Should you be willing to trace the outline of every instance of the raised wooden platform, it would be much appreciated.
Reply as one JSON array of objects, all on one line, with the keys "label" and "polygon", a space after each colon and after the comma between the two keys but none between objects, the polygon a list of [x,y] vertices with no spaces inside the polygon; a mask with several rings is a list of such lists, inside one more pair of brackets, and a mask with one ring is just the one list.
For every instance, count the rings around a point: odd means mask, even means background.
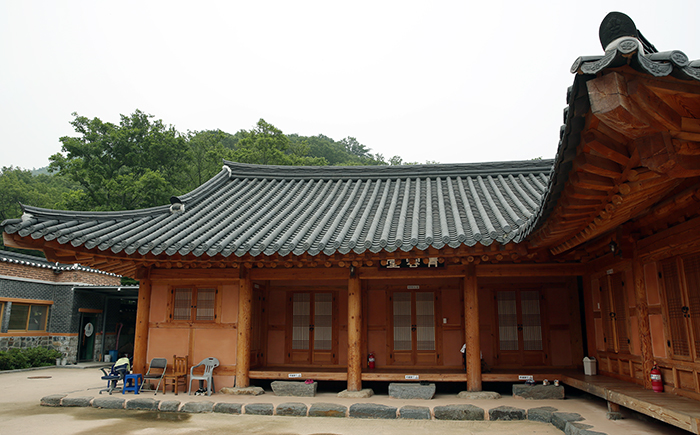
[{"label": "raised wooden platform", "polygon": [[577,373],[568,373],[559,378],[565,384],[624,407],[646,415],[696,434],[700,434],[700,402],[670,393],[656,393],[633,383],[627,382],[604,376],[587,376]]}]

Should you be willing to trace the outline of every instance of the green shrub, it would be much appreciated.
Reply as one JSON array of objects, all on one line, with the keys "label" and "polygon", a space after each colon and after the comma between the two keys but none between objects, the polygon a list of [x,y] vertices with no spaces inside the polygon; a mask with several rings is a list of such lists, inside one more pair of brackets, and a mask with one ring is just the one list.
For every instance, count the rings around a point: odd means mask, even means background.
[{"label": "green shrub", "polygon": [[11,370],[54,365],[56,358],[62,357],[62,353],[54,349],[49,349],[41,347],[34,347],[36,348],[20,349],[14,348],[7,351],[0,351],[0,370]]}]

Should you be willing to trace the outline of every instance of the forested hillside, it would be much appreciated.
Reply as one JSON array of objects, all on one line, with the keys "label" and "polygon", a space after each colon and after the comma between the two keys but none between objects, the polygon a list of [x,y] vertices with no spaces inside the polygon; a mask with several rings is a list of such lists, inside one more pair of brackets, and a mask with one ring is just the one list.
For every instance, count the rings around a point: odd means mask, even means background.
[{"label": "forested hillside", "polygon": [[404,164],[398,155],[387,160],[380,154],[373,154],[370,149],[351,136],[338,141],[321,134],[310,137],[284,133],[261,118],[251,130],[241,130],[233,134],[217,130],[180,132],[152,116],[136,110],[132,115],[122,115],[119,124],[104,122],[98,118],[91,119],[74,113],[72,124],[76,134],[60,138],[62,146],[61,152],[51,156],[48,170],[31,171],[11,166],[0,168],[0,221],[21,216],[20,203],[47,208],[70,210],[110,211],[146,208],[168,203],[170,197],[189,192],[222,170],[222,159],[246,163],[276,165],[371,165]]}]

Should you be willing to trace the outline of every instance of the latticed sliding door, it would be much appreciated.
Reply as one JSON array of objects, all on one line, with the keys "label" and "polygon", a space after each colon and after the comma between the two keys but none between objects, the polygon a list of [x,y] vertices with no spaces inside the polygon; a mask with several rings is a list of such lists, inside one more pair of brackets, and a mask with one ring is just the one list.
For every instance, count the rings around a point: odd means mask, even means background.
[{"label": "latticed sliding door", "polygon": [[337,318],[334,294],[330,292],[292,292],[289,298],[290,305],[291,329],[288,333],[289,340],[288,345],[288,362],[293,363],[328,364],[333,364],[337,362]]},{"label": "latticed sliding door", "polygon": [[665,305],[668,331],[670,338],[668,342],[673,359],[700,361],[700,255],[694,255],[681,259],[671,259],[661,263],[661,273],[664,286]]},{"label": "latticed sliding door", "polygon": [[436,339],[436,299],[435,292],[429,291],[396,291],[391,294],[389,299],[391,312],[392,324],[390,339],[392,346],[392,351],[390,355],[390,360],[393,364],[402,365],[434,365],[438,363],[438,355]]},{"label": "latticed sliding door", "polygon": [[541,297],[539,290],[510,290],[495,292],[498,329],[497,356],[497,365],[504,366],[516,366],[541,365],[545,363],[546,355],[543,337]]}]

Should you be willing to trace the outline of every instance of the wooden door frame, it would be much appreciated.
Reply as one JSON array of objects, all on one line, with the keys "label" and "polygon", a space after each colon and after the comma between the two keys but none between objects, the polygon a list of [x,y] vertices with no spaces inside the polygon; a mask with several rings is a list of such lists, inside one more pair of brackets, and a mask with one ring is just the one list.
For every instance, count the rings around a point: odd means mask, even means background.
[{"label": "wooden door frame", "polygon": [[[339,292],[337,289],[324,289],[292,288],[285,289],[285,300],[289,300],[296,293],[308,293],[310,296],[310,321],[314,323],[315,309],[315,294],[320,293],[329,293],[332,297],[332,350],[331,348],[332,360],[330,365],[337,365],[339,360]],[[294,364],[291,359],[293,331],[293,304],[289,303],[286,310],[285,345],[285,364]],[[314,333],[309,333],[309,355],[307,364],[317,366],[321,366],[325,364],[314,364],[313,351]]]},{"label": "wooden door frame", "polygon": [[[516,291],[516,305],[519,301],[518,294],[522,291],[538,291],[540,295],[539,301],[542,342],[543,366],[550,366],[551,362],[549,344],[549,326],[547,312],[546,298],[544,293],[545,287],[541,285],[531,284],[520,284],[514,283],[488,287],[490,297],[494,300],[497,300],[497,292],[502,291]],[[501,368],[507,368],[510,366],[498,364],[501,352],[500,347],[500,335],[498,313],[498,303],[493,303],[494,335],[493,345],[494,363],[494,367]],[[522,345],[522,331],[518,331],[518,340],[521,363],[524,363],[524,349]],[[521,318],[522,314],[521,309],[515,312]]]},{"label": "wooden door frame", "polygon": [[[667,261],[671,261],[675,265],[679,286],[680,298],[686,307],[689,302],[688,288],[685,273],[683,259],[690,255],[686,254],[665,259],[657,262],[657,269],[662,278],[658,280],[662,304],[662,320],[667,343],[671,343],[675,339],[671,331],[670,320],[670,313],[668,305],[668,292],[666,286],[666,278],[663,273],[662,265]],[[667,346],[668,355],[671,360],[689,362],[691,363],[700,362],[700,358],[696,358],[695,348],[694,331],[689,319],[684,319],[683,323],[686,333],[688,342],[689,356],[675,355],[672,345]]]},{"label": "wooden door frame", "polygon": [[443,366],[442,350],[443,344],[442,322],[441,295],[442,287],[430,285],[416,285],[420,288],[409,288],[405,285],[390,285],[386,287],[387,345],[387,365],[395,367],[416,367],[416,362],[417,350],[416,341],[417,335],[415,331],[412,334],[412,363],[408,365],[396,365],[394,354],[394,324],[393,301],[393,294],[397,292],[407,292],[411,293],[412,313],[411,313],[413,319],[415,315],[415,293],[420,292],[432,292],[434,305],[433,310],[435,334],[435,344],[436,364],[428,366],[419,366],[422,367]]}]

